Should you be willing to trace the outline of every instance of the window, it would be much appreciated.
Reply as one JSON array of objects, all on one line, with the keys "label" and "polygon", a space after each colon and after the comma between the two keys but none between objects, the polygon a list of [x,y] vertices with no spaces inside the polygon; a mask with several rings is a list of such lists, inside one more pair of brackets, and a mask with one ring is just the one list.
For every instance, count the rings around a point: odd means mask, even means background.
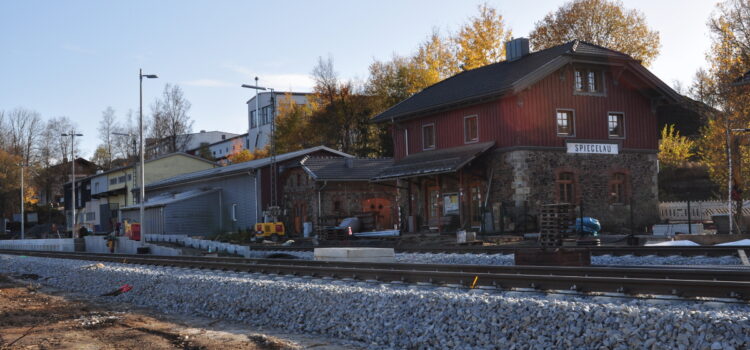
[{"label": "window", "polygon": [[95,219],[95,212],[88,212],[87,211],[85,220],[88,221],[94,221]]},{"label": "window", "polygon": [[571,172],[560,172],[557,177],[556,184],[557,184],[558,198],[558,203],[575,203],[575,174]]},{"label": "window", "polygon": [[127,176],[127,180],[129,181],[132,180],[132,174],[128,174]]},{"label": "window", "polygon": [[574,131],[575,127],[574,122],[574,114],[572,110],[558,110],[556,114],[557,136],[574,136]]},{"label": "window", "polygon": [[422,126],[423,135],[422,139],[423,143],[423,149],[426,150],[435,149],[435,124],[427,124]]},{"label": "window", "polygon": [[617,172],[619,173],[614,173],[610,182],[610,198],[612,203],[625,204],[627,199],[626,192],[626,183],[627,177],[625,173]]},{"label": "window", "polygon": [[237,221],[237,204],[232,204],[232,208],[231,215],[232,221]]},{"label": "window", "polygon": [[117,184],[117,178],[111,178],[110,180],[109,178],[109,183],[110,185],[114,185]]},{"label": "window", "polygon": [[408,129],[404,129],[404,138],[405,152],[405,156],[408,156],[409,154],[409,136]]},{"label": "window", "polygon": [[254,110],[250,111],[250,122],[251,128],[255,128],[257,127],[256,112],[257,111]]},{"label": "window", "polygon": [[464,127],[465,143],[477,142],[479,138],[478,135],[478,118],[475,114],[475,116],[464,117]]},{"label": "window", "polygon": [[126,180],[126,176],[124,175],[118,177],[118,182],[120,183],[124,183]]},{"label": "window", "polygon": [[623,113],[608,113],[608,131],[609,137],[620,138],[624,137],[624,117]]},{"label": "window", "polygon": [[582,69],[580,68],[575,70],[574,75],[574,87],[576,92],[581,93],[603,93],[603,88],[602,73],[600,70],[588,69]]},{"label": "window", "polygon": [[95,193],[99,193],[99,183],[97,182],[98,183],[94,183],[94,191]]}]

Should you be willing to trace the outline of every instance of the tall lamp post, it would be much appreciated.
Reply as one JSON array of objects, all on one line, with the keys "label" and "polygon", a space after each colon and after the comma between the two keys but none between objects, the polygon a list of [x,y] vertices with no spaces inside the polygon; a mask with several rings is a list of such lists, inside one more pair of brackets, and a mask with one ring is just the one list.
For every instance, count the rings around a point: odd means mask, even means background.
[{"label": "tall lamp post", "polygon": [[270,153],[271,163],[271,175],[270,173],[272,195],[271,196],[271,207],[277,206],[276,163],[275,134],[275,97],[273,88],[262,87],[257,85],[258,80],[256,76],[256,85],[243,84],[242,87],[256,90],[256,118],[258,117],[257,113],[258,99],[257,94],[258,90],[270,90],[271,94],[271,106],[272,110],[270,118],[270,141],[271,149]]},{"label": "tall lamp post", "polygon": [[21,198],[20,196],[21,202],[21,240],[25,239],[25,223],[24,202],[25,198],[24,183],[24,169],[27,165],[24,163],[20,163],[18,164],[21,169]]},{"label": "tall lamp post", "polygon": [[75,156],[74,152],[75,146],[74,141],[76,136],[83,136],[83,134],[79,134],[72,131],[68,133],[61,134],[61,136],[66,137],[71,137],[71,158],[72,170],[71,193],[71,206],[72,214],[71,227],[72,237],[77,238],[77,233],[75,229],[76,217],[76,207],[75,191],[76,193],[75,184],[76,181],[75,176]]},{"label": "tall lamp post", "polygon": [[140,170],[139,179],[140,185],[139,212],[140,234],[139,240],[142,245],[144,241],[145,230],[144,213],[145,209],[144,205],[145,195],[145,149],[144,140],[143,117],[143,108],[142,99],[143,101],[142,86],[143,78],[154,79],[158,78],[158,76],[154,74],[143,74],[141,69],[139,69],[139,81],[140,85],[139,94],[139,108],[140,150]]}]

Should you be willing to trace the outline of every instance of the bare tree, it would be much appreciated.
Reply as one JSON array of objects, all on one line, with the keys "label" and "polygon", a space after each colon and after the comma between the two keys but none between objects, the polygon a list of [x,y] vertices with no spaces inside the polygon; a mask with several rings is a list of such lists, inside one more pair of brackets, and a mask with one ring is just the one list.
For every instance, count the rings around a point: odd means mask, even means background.
[{"label": "bare tree", "polygon": [[[55,145],[56,143],[55,151],[58,162],[64,162],[71,154],[71,137],[62,137],[61,134],[70,132],[77,129],[77,125],[65,116],[51,118],[48,122],[47,130],[51,131],[50,136],[56,140]],[[76,138],[75,142],[74,153],[78,154],[80,150],[79,148],[80,144],[80,138]]]},{"label": "bare tree", "polygon": [[[138,154],[137,147],[138,131],[139,133],[138,127],[134,121],[134,113],[131,108],[126,114],[126,116],[124,124],[118,124],[113,131],[121,135],[114,135],[112,142],[112,157],[115,159],[130,159]],[[148,129],[146,122],[143,129]]]},{"label": "bare tree", "polygon": [[166,84],[162,96],[162,100],[157,99],[152,105],[152,122],[150,135],[156,142],[163,143],[164,149],[161,153],[170,153],[185,150],[185,148],[190,141],[190,133],[192,129],[193,122],[187,114],[191,106],[190,102],[185,99],[182,89],[177,85]]},{"label": "bare tree", "polygon": [[0,111],[0,150],[6,150],[7,131],[7,127],[5,124],[5,111],[1,110]]},{"label": "bare tree", "polygon": [[98,131],[102,149],[104,151],[102,155],[103,159],[102,160],[104,167],[107,169],[111,168],[111,165],[113,157],[113,151],[114,135],[111,134],[118,129],[118,123],[116,119],[115,110],[111,107],[107,107],[102,113],[102,117],[100,121]]},{"label": "bare tree", "polygon": [[10,153],[21,157],[23,162],[28,164],[35,160],[36,155],[35,150],[36,143],[42,132],[42,120],[40,114],[35,111],[22,108],[16,108],[8,113],[7,121],[8,139],[9,146],[8,149]]}]

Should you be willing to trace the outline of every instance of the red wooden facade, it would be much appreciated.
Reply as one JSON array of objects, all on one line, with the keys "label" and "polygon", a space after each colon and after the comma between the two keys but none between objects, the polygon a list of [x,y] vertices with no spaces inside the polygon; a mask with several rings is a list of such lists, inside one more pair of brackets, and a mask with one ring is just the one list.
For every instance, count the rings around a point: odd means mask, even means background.
[{"label": "red wooden facade", "polygon": [[[422,126],[435,123],[435,149],[450,148],[466,144],[464,137],[464,118],[473,115],[478,116],[479,142],[495,141],[498,148],[521,146],[542,147],[565,147],[566,140],[620,140],[622,149],[654,150],[658,148],[657,116],[650,98],[639,91],[639,80],[631,72],[615,70],[604,71],[604,95],[574,94],[574,66],[569,65],[551,74],[519,93],[484,103],[423,116],[414,119],[398,122],[394,130],[394,156],[397,161],[407,155],[404,135],[408,133],[408,155],[423,151]],[[574,110],[575,135],[566,137],[557,136],[555,112],[559,109]],[[608,134],[608,115],[611,111],[624,113],[625,138],[610,138]]]}]

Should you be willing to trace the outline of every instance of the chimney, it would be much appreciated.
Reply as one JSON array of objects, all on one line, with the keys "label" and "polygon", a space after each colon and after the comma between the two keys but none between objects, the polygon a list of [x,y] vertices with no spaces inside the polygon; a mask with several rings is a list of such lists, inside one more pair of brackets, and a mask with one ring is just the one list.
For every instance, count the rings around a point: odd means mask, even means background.
[{"label": "chimney", "polygon": [[351,158],[346,158],[345,161],[345,168],[349,168],[349,169],[353,168],[353,159]]},{"label": "chimney", "polygon": [[506,46],[506,61],[514,61],[523,57],[529,54],[529,40],[526,38],[516,38],[511,40],[505,44]]}]

